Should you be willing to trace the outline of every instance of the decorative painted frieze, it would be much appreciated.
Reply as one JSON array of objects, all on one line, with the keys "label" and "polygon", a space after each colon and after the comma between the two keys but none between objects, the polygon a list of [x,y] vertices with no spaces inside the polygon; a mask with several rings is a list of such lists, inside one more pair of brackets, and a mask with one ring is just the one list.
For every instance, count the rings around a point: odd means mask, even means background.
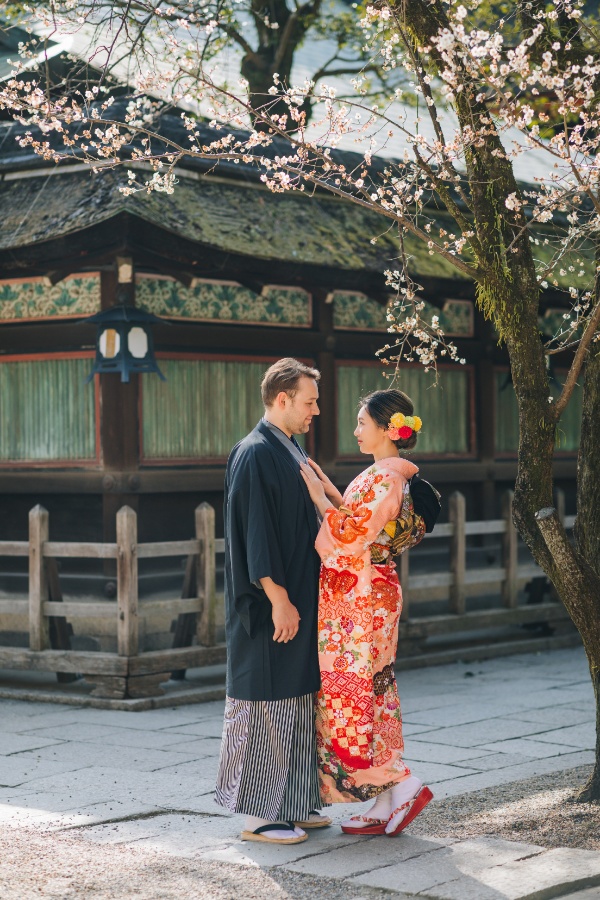
[{"label": "decorative painted frieze", "polygon": [[147,311],[162,317],[221,323],[238,323],[298,327],[310,327],[312,318],[310,294],[302,289],[275,285],[266,285],[260,295],[234,282],[222,282],[195,280],[189,288],[172,279],[159,277],[138,276],[136,287],[136,304]]},{"label": "decorative painted frieze", "polygon": [[[336,290],[333,294],[334,314],[334,327],[340,330],[387,331],[388,324],[387,315],[390,304],[386,307],[362,294]],[[425,308],[422,315],[426,320],[435,315],[439,318],[440,325],[447,336],[473,337],[474,331],[474,317],[472,301],[466,300],[447,299],[441,309],[425,301]]]},{"label": "decorative painted frieze", "polygon": [[92,315],[100,310],[100,278],[97,272],[68,277],[55,285],[51,285],[43,278],[36,279],[5,281],[0,281],[0,321],[9,322],[20,320],[65,318],[77,318]]}]

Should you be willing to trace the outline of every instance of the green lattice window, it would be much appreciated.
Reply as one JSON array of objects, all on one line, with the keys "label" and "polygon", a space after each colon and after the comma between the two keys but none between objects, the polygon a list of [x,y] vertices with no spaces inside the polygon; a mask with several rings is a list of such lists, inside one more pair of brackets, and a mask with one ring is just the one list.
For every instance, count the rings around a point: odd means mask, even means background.
[{"label": "green lattice window", "polygon": [[203,359],[160,359],[159,364],[167,380],[163,382],[155,377],[145,377],[142,384],[143,456],[145,460],[162,459],[180,459],[225,458],[237,442],[253,429],[264,413],[260,393],[260,384],[269,362],[230,361]]},{"label": "green lattice window", "polygon": [[[519,438],[518,407],[511,379],[507,370],[496,373],[496,451],[500,453],[517,453]],[[576,386],[557,429],[556,449],[565,452],[578,450],[580,438],[582,407],[582,386]],[[556,397],[560,388],[556,383],[550,383],[548,394]],[[564,379],[564,374],[558,374],[556,378],[560,385]]]},{"label": "green lattice window", "polygon": [[[424,453],[445,454],[465,454],[470,451],[469,438],[470,405],[469,396],[469,371],[463,368],[444,368],[440,373],[440,381],[437,387],[432,386],[431,374],[416,366],[402,366],[399,380],[394,385],[409,395],[414,403],[415,413],[423,419],[423,429],[419,436],[416,455]],[[360,398],[370,391],[388,388],[389,381],[383,378],[381,366],[343,364],[337,369],[338,451],[339,456],[354,456],[358,454],[357,443],[353,435]]]},{"label": "green lattice window", "polygon": [[78,358],[44,359],[17,361],[0,361],[0,461],[9,462],[66,461],[95,460],[97,456],[95,390],[94,384],[84,384],[91,367],[91,360]]}]

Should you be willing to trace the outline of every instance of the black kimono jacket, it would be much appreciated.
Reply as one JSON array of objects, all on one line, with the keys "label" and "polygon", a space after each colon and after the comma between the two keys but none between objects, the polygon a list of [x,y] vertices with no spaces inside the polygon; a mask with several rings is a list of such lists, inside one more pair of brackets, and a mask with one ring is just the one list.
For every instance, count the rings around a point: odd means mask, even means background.
[{"label": "black kimono jacket", "polygon": [[[314,546],[318,525],[316,513],[296,461],[267,426],[261,423],[231,451],[226,471],[224,516],[225,524],[225,588],[227,648],[227,693],[229,697],[254,701],[292,698],[317,691],[320,686],[317,639],[318,587],[320,560]],[[298,634],[288,644],[273,641],[272,606],[258,581],[266,576],[286,589],[301,618]]]}]

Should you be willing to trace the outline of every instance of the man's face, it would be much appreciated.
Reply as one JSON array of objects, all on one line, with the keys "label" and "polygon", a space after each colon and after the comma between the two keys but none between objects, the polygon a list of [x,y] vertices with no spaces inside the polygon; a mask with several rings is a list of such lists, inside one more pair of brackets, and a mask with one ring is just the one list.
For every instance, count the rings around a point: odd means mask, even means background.
[{"label": "man's face", "polygon": [[317,381],[303,375],[298,384],[298,388],[293,398],[288,396],[285,402],[285,408],[284,419],[287,430],[293,434],[303,434],[308,432],[313,416],[319,415],[318,399],[319,395]]}]

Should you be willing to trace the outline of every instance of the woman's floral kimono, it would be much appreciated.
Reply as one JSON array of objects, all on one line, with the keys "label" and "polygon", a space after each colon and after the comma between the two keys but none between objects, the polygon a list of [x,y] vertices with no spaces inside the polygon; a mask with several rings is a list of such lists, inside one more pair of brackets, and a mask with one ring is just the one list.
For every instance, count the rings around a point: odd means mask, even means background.
[{"label": "woman's floral kimono", "polygon": [[411,774],[402,759],[403,745],[401,712],[394,672],[402,594],[392,554],[415,545],[424,536],[425,528],[422,520],[414,514],[407,481],[419,470],[410,461],[398,458],[387,458],[376,463],[359,475],[348,487],[339,510],[327,510],[315,545],[322,559],[319,599],[319,652],[322,686],[317,698],[317,740],[322,798],[324,803],[362,801],[376,796]]}]

